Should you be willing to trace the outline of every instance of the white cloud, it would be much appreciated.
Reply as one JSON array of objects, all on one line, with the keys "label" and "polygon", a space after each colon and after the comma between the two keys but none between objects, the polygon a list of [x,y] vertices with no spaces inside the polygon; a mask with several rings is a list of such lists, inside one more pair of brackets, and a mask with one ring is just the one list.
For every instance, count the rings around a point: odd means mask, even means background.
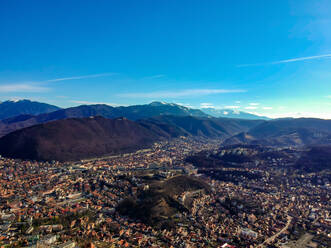
[{"label": "white cloud", "polygon": [[[247,113],[259,116],[265,116],[267,115],[263,114],[253,111],[247,111]],[[268,115],[268,117],[269,117],[269,116]]]},{"label": "white cloud", "polygon": [[311,60],[322,58],[326,58],[331,57],[331,54],[326,54],[322,55],[313,56],[303,57],[295,58],[291,59],[283,60],[272,62],[272,64],[276,64],[287,63],[300,61]]},{"label": "white cloud", "polygon": [[260,104],[258,103],[249,103],[249,105],[254,106],[258,106]]},{"label": "white cloud", "polygon": [[215,108],[215,106],[211,103],[201,103],[200,106],[200,108]]},{"label": "white cloud", "polygon": [[52,82],[56,82],[72,80],[77,80],[81,79],[94,78],[108,76],[114,75],[117,73],[103,73],[101,74],[95,74],[79,76],[68,77],[52,79],[47,80],[39,82],[18,83],[0,85],[0,93],[22,92],[29,92],[33,93],[44,92],[50,90],[50,88],[42,86],[39,85]]},{"label": "white cloud", "polygon": [[49,89],[49,88],[36,85],[27,83],[21,83],[17,84],[10,84],[0,85],[0,93],[4,93],[21,92],[28,92],[32,93],[45,92],[51,89]]},{"label": "white cloud", "polygon": [[249,107],[245,107],[245,109],[250,110],[254,110],[258,108],[259,107],[253,106],[247,106]]},{"label": "white cloud", "polygon": [[119,94],[118,96],[120,97],[137,98],[177,98],[182,97],[199,96],[206,95],[219,94],[234,93],[238,93],[247,92],[244,90],[237,90],[217,89],[186,89],[188,90],[174,91],[160,91],[145,93],[146,92],[141,93],[141,92]]},{"label": "white cloud", "polygon": [[64,78],[50,79],[43,82],[56,82],[61,81],[76,80],[83,79],[94,78],[103,77],[107,76],[116,75],[116,73],[103,73],[99,74],[95,74],[79,76],[65,77]]},{"label": "white cloud", "polygon": [[223,108],[228,109],[238,109],[241,107],[239,106],[226,106]]},{"label": "white cloud", "polygon": [[188,103],[184,103],[176,102],[174,104],[182,106],[189,108],[193,108],[194,107],[190,104]]},{"label": "white cloud", "polygon": [[316,118],[327,119],[331,119],[331,113],[327,113],[311,112],[288,112],[284,113],[281,113],[267,114],[268,117],[275,118],[284,118],[288,117],[299,118],[303,117],[310,118]]},{"label": "white cloud", "polygon": [[80,100],[70,100],[70,102],[82,105],[88,105],[103,104],[111,106],[122,106],[124,105],[120,105],[115,103],[101,102],[95,102]]},{"label": "white cloud", "polygon": [[147,76],[147,77],[142,78],[142,80],[146,80],[157,79],[165,77],[167,75],[162,74],[158,74],[158,75]]},{"label": "white cloud", "polygon": [[274,108],[270,107],[264,107],[261,109],[268,110],[272,110]]},{"label": "white cloud", "polygon": [[322,54],[324,55],[311,56],[305,57],[301,57],[289,59],[276,61],[263,63],[250,64],[246,64],[238,65],[238,67],[243,67],[256,66],[271,65],[280,64],[296,62],[301,61],[314,60],[322,58],[330,58],[331,56],[331,54]]}]

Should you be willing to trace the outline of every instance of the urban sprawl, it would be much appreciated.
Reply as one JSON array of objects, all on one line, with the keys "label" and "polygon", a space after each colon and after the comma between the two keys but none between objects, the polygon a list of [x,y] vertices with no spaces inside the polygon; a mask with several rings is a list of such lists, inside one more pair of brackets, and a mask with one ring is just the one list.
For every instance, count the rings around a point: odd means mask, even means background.
[{"label": "urban sprawl", "polygon": [[[197,168],[185,160],[187,156],[203,150],[219,150],[219,142],[180,138],[172,141],[157,143],[151,148],[133,153],[69,163],[24,161],[4,158],[0,158],[0,247],[228,247],[330,247],[331,230],[330,203],[331,190],[330,174],[294,172],[287,169],[287,160],[280,157],[270,157],[263,161],[256,161],[239,166],[220,168],[217,172],[210,169]],[[119,213],[117,206],[124,200],[148,189],[156,182],[163,182],[181,175],[195,178],[209,184],[211,191],[199,190],[182,192],[174,197],[177,202],[188,207],[189,212],[179,212],[173,215],[164,217],[172,220],[175,225],[171,228],[160,228],[131,217]],[[228,175],[224,180],[212,176],[213,173]],[[245,148],[233,148],[236,150],[223,152],[245,152]],[[244,171],[256,176],[248,178],[243,176]]]}]

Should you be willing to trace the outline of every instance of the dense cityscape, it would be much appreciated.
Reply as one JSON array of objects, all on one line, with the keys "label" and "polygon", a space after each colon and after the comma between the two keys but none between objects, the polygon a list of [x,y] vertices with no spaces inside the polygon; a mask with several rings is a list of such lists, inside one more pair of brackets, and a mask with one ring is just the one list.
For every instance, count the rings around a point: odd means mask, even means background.
[{"label": "dense cityscape", "polygon": [[[1,247],[85,247],[89,246],[102,247],[297,247],[300,242],[308,247],[330,247],[330,230],[331,226],[330,209],[330,173],[303,173],[293,172],[281,158],[269,158],[265,161],[248,163],[243,167],[234,166],[220,169],[226,171],[231,171],[232,178],[219,180],[205,172],[201,174],[201,168],[196,168],[186,160],[186,156],[205,150],[216,151],[219,144],[215,141],[200,141],[183,137],[173,141],[157,143],[151,148],[128,154],[88,160],[74,163],[44,162],[36,162],[1,158],[0,163],[0,188],[1,210],[0,241]],[[199,190],[184,190],[173,196],[176,202],[186,207],[188,211],[178,211],[164,217],[175,224],[166,227],[158,226],[121,214],[117,206],[126,199],[135,196],[141,191],[147,191],[155,184],[183,176],[207,183],[210,190],[203,188]],[[257,176],[246,177],[241,173],[246,171]],[[238,152],[238,148],[234,148],[223,152]]]},{"label": "dense cityscape", "polygon": [[255,0],[185,0],[177,1],[135,0],[52,0],[0,0],[0,248],[292,248],[331,248],[331,0],[281,0],[277,1]]}]

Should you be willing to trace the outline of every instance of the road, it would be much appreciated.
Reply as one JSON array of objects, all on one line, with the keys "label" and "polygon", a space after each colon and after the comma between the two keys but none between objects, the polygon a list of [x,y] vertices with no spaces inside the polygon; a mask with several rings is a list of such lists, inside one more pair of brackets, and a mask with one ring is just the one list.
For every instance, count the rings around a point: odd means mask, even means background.
[{"label": "road", "polygon": [[261,244],[257,246],[257,248],[260,247],[261,247],[261,248],[265,246],[265,244],[268,244],[272,242],[280,235],[286,231],[291,223],[292,219],[292,217],[291,216],[287,216],[287,222],[284,228],[282,229],[277,233],[267,239]]}]

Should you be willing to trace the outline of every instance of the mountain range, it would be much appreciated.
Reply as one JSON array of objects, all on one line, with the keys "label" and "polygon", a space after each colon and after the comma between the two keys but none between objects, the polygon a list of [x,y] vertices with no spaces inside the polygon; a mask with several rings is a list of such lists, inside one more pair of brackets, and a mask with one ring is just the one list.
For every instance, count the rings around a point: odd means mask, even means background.
[{"label": "mountain range", "polygon": [[[179,105],[159,102],[150,103],[152,104],[116,107],[101,104],[95,105],[84,105],[35,115],[27,114],[17,115],[0,121],[0,154],[8,157],[39,160],[53,160],[68,161],[133,151],[144,147],[148,147],[155,142],[165,139],[170,139],[182,136],[209,139],[217,139],[224,145],[245,144],[281,147],[294,146],[311,146],[331,144],[331,120],[326,120],[310,118],[295,118],[267,120],[228,118],[223,117],[215,118],[197,109],[193,109]],[[31,105],[31,101],[22,101],[15,104]]]},{"label": "mountain range", "polygon": [[[56,111],[44,113],[37,115],[26,114],[9,118],[7,119],[0,120],[0,137],[16,130],[47,122],[52,121],[70,118],[81,118],[93,116],[102,116],[106,118],[112,118],[125,117],[131,120],[145,119],[157,116],[163,115],[186,116],[211,118],[211,116],[198,109],[189,108],[181,105],[161,102],[154,102],[144,105],[138,105],[114,107],[102,104],[90,105],[84,105],[63,109],[57,109]],[[30,100],[25,102],[30,103]]]},{"label": "mountain range", "polygon": [[20,115],[37,115],[39,114],[52,112],[61,109],[58,107],[53,105],[27,100],[8,100],[10,101],[5,101],[0,103],[0,120],[9,118],[14,117]]}]

